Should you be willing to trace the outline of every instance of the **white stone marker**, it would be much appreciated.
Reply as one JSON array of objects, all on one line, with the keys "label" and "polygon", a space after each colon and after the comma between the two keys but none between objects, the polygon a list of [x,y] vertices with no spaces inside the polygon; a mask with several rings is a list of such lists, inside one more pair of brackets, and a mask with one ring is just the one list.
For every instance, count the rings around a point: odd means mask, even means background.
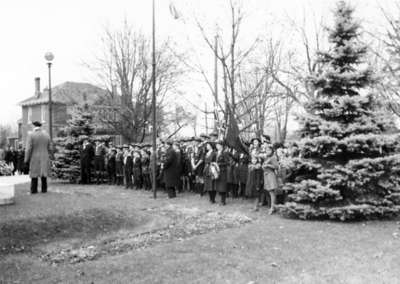
[{"label": "white stone marker", "polygon": [[1,176],[0,179],[0,206],[3,205],[13,204],[15,201],[14,196],[15,198],[15,185],[28,183],[30,180],[28,175],[17,175],[15,176]]},{"label": "white stone marker", "polygon": [[0,183],[0,206],[3,205],[13,204],[14,202],[15,188],[14,184],[12,184]]}]

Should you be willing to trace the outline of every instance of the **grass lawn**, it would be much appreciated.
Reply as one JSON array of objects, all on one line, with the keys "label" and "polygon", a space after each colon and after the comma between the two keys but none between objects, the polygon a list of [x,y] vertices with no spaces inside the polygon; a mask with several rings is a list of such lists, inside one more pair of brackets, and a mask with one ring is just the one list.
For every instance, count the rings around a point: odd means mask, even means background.
[{"label": "grass lawn", "polygon": [[0,283],[245,283],[400,283],[400,226],[398,221],[351,223],[313,222],[284,219],[278,216],[269,216],[266,209],[252,213],[252,201],[234,200],[228,199],[228,206],[210,205],[207,198],[189,193],[183,194],[172,200],[167,199],[165,194],[160,191],[158,200],[151,199],[151,192],[127,190],[111,186],[87,186],[52,184],[48,194],[29,195],[27,185],[17,188],[16,205],[0,207]]}]

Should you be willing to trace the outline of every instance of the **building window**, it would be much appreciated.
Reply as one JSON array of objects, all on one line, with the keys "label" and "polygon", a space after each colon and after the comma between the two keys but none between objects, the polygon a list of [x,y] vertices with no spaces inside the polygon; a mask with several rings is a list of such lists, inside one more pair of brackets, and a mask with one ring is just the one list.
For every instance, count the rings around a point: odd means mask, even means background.
[{"label": "building window", "polygon": [[31,123],[32,121],[32,107],[28,107],[28,123]]},{"label": "building window", "polygon": [[45,123],[46,121],[47,106],[45,105],[41,105],[41,119],[42,123]]}]

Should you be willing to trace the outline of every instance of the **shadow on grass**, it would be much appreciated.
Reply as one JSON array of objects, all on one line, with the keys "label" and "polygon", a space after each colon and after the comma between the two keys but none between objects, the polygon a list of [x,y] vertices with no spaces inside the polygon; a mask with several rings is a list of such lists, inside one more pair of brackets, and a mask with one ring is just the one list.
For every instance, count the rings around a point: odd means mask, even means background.
[{"label": "shadow on grass", "polygon": [[0,223],[0,255],[22,252],[29,252],[36,245],[50,242],[55,240],[73,238],[89,239],[108,232],[118,230],[124,228],[132,228],[148,222],[149,217],[143,214],[133,214],[136,216],[127,216],[123,212],[102,210],[98,209],[90,209],[71,214],[61,215],[55,215],[43,217],[16,220]]}]

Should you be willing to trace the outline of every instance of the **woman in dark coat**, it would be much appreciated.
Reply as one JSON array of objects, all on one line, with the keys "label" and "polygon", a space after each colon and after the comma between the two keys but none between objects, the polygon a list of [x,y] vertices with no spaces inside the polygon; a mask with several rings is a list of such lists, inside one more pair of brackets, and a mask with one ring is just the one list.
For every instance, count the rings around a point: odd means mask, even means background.
[{"label": "woman in dark coat", "polygon": [[252,197],[257,196],[260,189],[262,189],[263,177],[263,171],[261,167],[261,160],[255,156],[252,156],[251,161],[248,168],[248,175],[245,193],[245,196],[248,198]]},{"label": "woman in dark coat", "polygon": [[17,168],[18,174],[25,174],[25,169],[24,158],[25,152],[22,146],[21,144],[17,152]]},{"label": "woman in dark coat", "polygon": [[176,198],[176,189],[180,186],[181,163],[180,159],[175,151],[172,146],[172,142],[167,142],[168,147],[166,151],[165,160],[162,166],[163,171],[164,175],[163,177],[168,193],[169,198]]},{"label": "woman in dark coat", "polygon": [[115,161],[116,169],[116,181],[117,185],[122,185],[123,183],[123,161],[124,159],[122,150],[119,148],[118,148],[116,156],[116,163]]},{"label": "woman in dark coat", "polygon": [[226,152],[228,155],[227,175],[227,191],[231,194],[232,194],[233,196],[234,192],[233,188],[235,180],[234,173],[234,158],[232,152],[232,151],[229,147],[228,149],[227,147]]},{"label": "woman in dark coat", "polygon": [[86,139],[84,139],[80,154],[80,161],[81,177],[81,181],[79,181],[83,184],[90,184],[91,180],[91,173],[92,163],[95,153],[95,151],[93,147],[90,142]]},{"label": "woman in dark coat", "polygon": [[197,139],[196,138],[195,143],[191,156],[191,164],[192,174],[194,177],[194,191],[202,196],[206,190],[204,188],[204,175],[205,161],[204,163],[205,158],[204,158],[206,150],[204,146],[200,144],[201,140]]},{"label": "woman in dark coat", "polygon": [[203,173],[204,181],[204,192],[208,192],[210,200],[211,203],[215,203],[216,190],[215,189],[215,182],[212,178],[210,168],[211,163],[215,161],[215,154],[213,145],[209,142],[207,142],[205,146],[206,152],[204,155],[204,169]]},{"label": "woman in dark coat", "polygon": [[142,154],[142,172],[143,182],[143,186],[145,190],[150,190],[152,186],[151,181],[150,156],[150,152],[146,150],[144,150]]},{"label": "woman in dark coat", "polygon": [[12,165],[14,159],[14,155],[12,147],[10,147],[8,146],[6,151],[5,152],[5,157],[4,159],[7,164],[11,166],[11,163]]},{"label": "woman in dark coat", "polygon": [[216,149],[217,149],[216,153],[215,160],[218,165],[220,171],[218,177],[215,181],[215,187],[216,191],[220,194],[221,198],[221,205],[225,205],[226,203],[227,185],[227,170],[230,162],[229,155],[228,153],[224,151],[224,145],[223,141],[217,141],[216,144]]},{"label": "woman in dark coat", "polygon": [[137,190],[141,188],[142,188],[142,158],[140,152],[136,150],[136,151],[133,152],[133,180],[134,188]]},{"label": "woman in dark coat", "polygon": [[231,149],[227,152],[229,155],[229,163],[227,177],[228,188],[228,192],[232,195],[232,198],[236,198],[238,197],[239,179],[239,168],[238,164],[239,160],[239,156],[238,151],[237,153],[235,149]]},{"label": "woman in dark coat", "polygon": [[116,153],[117,153],[115,149],[111,149],[109,155],[108,153],[107,166],[108,180],[110,185],[112,185],[116,183]]},{"label": "woman in dark coat", "polygon": [[130,149],[126,149],[124,156],[124,170],[125,184],[125,188],[128,189],[133,188],[132,177],[133,165],[132,150]]},{"label": "woman in dark coat", "polygon": [[239,194],[241,197],[245,197],[246,185],[247,184],[248,170],[249,158],[247,154],[241,153],[239,157],[238,175],[239,187]]}]

